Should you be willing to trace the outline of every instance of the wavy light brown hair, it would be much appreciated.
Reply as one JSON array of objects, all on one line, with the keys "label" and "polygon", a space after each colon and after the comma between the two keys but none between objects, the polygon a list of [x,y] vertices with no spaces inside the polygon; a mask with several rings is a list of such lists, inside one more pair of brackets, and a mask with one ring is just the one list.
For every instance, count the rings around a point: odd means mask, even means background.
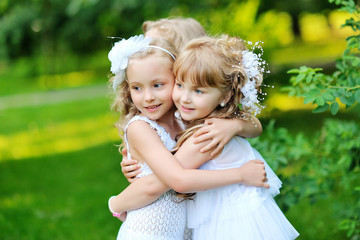
[{"label": "wavy light brown hair", "polygon": [[[227,35],[223,35],[219,37],[203,37],[192,40],[185,45],[174,64],[174,73],[177,80],[181,82],[189,79],[195,85],[201,87],[214,87],[220,90],[225,98],[226,95],[228,100],[224,107],[218,106],[205,118],[192,121],[187,123],[188,128],[178,142],[177,146],[181,146],[182,142],[186,140],[187,137],[191,136],[194,131],[198,129],[197,125],[203,123],[206,118],[216,117],[217,118],[238,118],[247,119],[251,117],[251,109],[238,108],[243,96],[241,89],[249,79],[246,74],[242,61],[242,52],[247,49],[245,43],[242,39],[235,37],[231,37]],[[256,85],[259,91],[260,86],[262,82],[262,76],[259,76],[250,80],[256,81]]]}]

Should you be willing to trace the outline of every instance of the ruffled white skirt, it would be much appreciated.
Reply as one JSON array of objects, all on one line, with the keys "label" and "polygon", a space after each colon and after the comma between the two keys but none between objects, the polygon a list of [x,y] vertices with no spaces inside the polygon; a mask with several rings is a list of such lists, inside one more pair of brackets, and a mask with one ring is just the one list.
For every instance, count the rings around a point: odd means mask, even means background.
[{"label": "ruffled white skirt", "polygon": [[[188,224],[189,228],[193,228],[193,240],[235,240],[239,239],[244,240],[258,240],[267,239],[282,240],[295,239],[299,234],[286,218],[272,197],[278,194],[281,187],[281,181],[265,162],[265,167],[269,181],[270,189],[259,188],[236,184],[224,187],[197,193],[193,201],[189,201],[187,205],[188,217]],[[256,158],[264,161],[260,154],[249,145],[252,152],[249,160]],[[209,163],[202,166],[201,169],[214,169],[214,164]],[[246,151],[243,149],[242,154]]]}]

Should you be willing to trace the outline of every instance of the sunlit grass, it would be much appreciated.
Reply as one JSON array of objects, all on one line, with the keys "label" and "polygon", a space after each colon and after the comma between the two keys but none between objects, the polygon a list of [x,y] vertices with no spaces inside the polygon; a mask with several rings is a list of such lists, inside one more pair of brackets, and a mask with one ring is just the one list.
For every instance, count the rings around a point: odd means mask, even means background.
[{"label": "sunlit grass", "polygon": [[41,55],[30,57],[22,57],[12,61],[0,61],[0,96],[28,92],[36,92],[40,91],[67,88],[86,86],[96,83],[102,83],[106,84],[108,77],[110,67],[110,63],[107,58],[107,52],[106,50],[91,54],[91,56],[81,56],[69,53],[58,54],[52,57],[48,57]]},{"label": "sunlit grass", "polygon": [[90,147],[102,144],[109,141],[117,142],[120,140],[116,130],[112,125],[114,120],[112,114],[107,114],[98,117],[81,120],[74,120],[48,126],[44,128],[33,128],[28,130],[7,135],[0,135],[0,161],[12,159],[13,160],[19,160],[32,157],[36,157],[62,153],[81,150]]},{"label": "sunlit grass", "polygon": [[24,194],[16,193],[12,195],[1,199],[0,200],[0,207],[5,208],[14,208],[17,206],[28,206],[34,203],[34,197],[30,194]]},{"label": "sunlit grass", "polygon": [[56,239],[60,240],[77,239],[115,239],[121,222],[112,217],[107,207],[107,200],[109,196],[119,193],[127,184],[122,175],[119,164],[121,157],[111,142],[80,151],[27,159],[26,161],[10,161],[0,162],[0,240],[35,240]]},{"label": "sunlit grass", "polygon": [[[91,84],[96,76],[94,71],[84,71],[80,72],[72,72],[61,74],[47,75],[43,75],[37,78],[37,81],[39,85],[43,89],[57,89],[66,87],[70,87],[85,86]],[[104,80],[106,80],[106,78],[104,75]]]}]

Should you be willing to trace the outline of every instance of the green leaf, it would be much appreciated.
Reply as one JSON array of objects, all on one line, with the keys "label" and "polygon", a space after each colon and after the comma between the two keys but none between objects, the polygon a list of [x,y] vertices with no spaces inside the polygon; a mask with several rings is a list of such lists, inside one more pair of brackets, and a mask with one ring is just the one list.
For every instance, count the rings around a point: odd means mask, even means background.
[{"label": "green leaf", "polygon": [[357,89],[354,95],[355,96],[355,100],[359,103],[360,103],[360,89]]},{"label": "green leaf", "polygon": [[330,110],[332,115],[336,115],[339,109],[339,104],[336,102],[335,102],[331,104]]},{"label": "green leaf", "polygon": [[329,104],[325,103],[323,106],[319,106],[312,111],[314,113],[320,113],[325,111],[329,108]]},{"label": "green leaf", "polygon": [[314,75],[310,74],[306,76],[306,83],[308,83],[309,84],[313,78],[313,76]]},{"label": "green leaf", "polygon": [[348,107],[352,106],[355,102],[355,98],[352,96],[346,97],[344,96],[340,98],[340,101],[346,105]]},{"label": "green leaf", "polygon": [[314,68],[314,70],[313,68],[314,72],[322,71],[324,69],[322,68]]},{"label": "green leaf", "polygon": [[287,71],[287,74],[296,73],[296,74],[300,72],[300,70],[298,69],[291,69]]},{"label": "green leaf", "polygon": [[321,91],[318,89],[313,89],[308,92],[309,96],[315,96],[315,97],[321,94]]},{"label": "green leaf", "polygon": [[322,97],[327,101],[334,101],[335,99],[335,97],[329,92],[323,92]]},{"label": "green leaf", "polygon": [[348,99],[349,104],[347,105],[351,106],[354,105],[354,104],[356,100],[355,101],[355,97],[353,94],[349,96]]},{"label": "green leaf", "polygon": [[315,98],[315,103],[320,106],[323,106],[325,103],[325,101],[323,97],[319,96]]},{"label": "green leaf", "polygon": [[298,83],[302,81],[306,76],[306,74],[300,73],[296,78],[296,83]]},{"label": "green leaf", "polygon": [[339,97],[343,96],[343,94],[344,96],[346,92],[344,88],[339,88],[337,91],[340,96]]},{"label": "green leaf", "polygon": [[299,68],[300,72],[300,73],[304,73],[308,72],[309,68],[306,66],[302,66]]},{"label": "green leaf", "polygon": [[355,67],[359,66],[360,62],[360,58],[355,58],[352,62],[352,66]]},{"label": "green leaf", "polygon": [[313,96],[309,96],[311,97],[306,97],[304,100],[304,104],[305,104],[315,101],[315,97]]},{"label": "green leaf", "polygon": [[344,72],[346,67],[344,66],[343,62],[337,62],[336,64],[336,68],[340,70],[342,72]]}]

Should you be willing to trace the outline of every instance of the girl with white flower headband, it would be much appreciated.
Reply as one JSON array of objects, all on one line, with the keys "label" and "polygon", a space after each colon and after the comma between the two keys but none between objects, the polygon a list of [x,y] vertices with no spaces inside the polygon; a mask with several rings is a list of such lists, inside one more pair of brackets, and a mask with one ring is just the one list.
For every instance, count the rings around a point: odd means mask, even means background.
[{"label": "girl with white flower headband", "polygon": [[[203,124],[204,120],[210,117],[225,118],[245,118],[259,113],[261,109],[258,99],[258,90],[262,82],[262,75],[264,71],[264,63],[258,55],[247,49],[244,41],[238,38],[224,35],[218,38],[205,37],[190,41],[179,55],[174,64],[174,70],[176,81],[173,93],[173,99],[181,116],[187,123],[187,129],[177,143],[177,147],[186,145],[192,138],[192,134]],[[278,240],[295,239],[299,235],[284,215],[272,197],[278,194],[282,183],[266,163],[265,164],[270,189],[248,186],[241,184],[235,184],[196,193],[193,201],[188,201],[188,227],[193,229],[193,239],[222,240],[244,239],[251,240],[271,239]],[[215,170],[239,167],[255,158],[262,159],[261,155],[243,138],[236,136],[224,147],[222,152],[212,160],[199,162],[200,169],[207,170]]]},{"label": "girl with white flower headband", "polygon": [[[196,168],[198,162],[210,159],[210,153],[201,153],[200,149],[205,146],[207,142],[194,145],[192,142],[180,148],[174,156],[169,152],[175,145],[175,135],[182,129],[174,116],[175,108],[171,97],[174,84],[174,78],[172,67],[177,52],[170,50],[169,46],[160,43],[150,44],[150,38],[145,38],[141,35],[116,43],[108,55],[112,64],[111,70],[115,75],[111,82],[117,96],[114,105],[121,114],[119,123],[122,130],[121,134],[129,152],[129,158],[135,157],[143,167],[138,180],[133,183],[120,194],[109,199],[109,207],[114,216],[119,217],[121,211],[128,210],[127,218],[119,230],[118,239],[164,239],[168,240],[183,239],[185,224],[185,202],[179,202],[172,192],[168,191],[169,187],[179,192],[188,192],[201,191],[231,184],[240,183],[262,187],[267,187],[263,162],[256,160],[250,161],[239,168],[215,171],[191,169],[184,168]],[[145,188],[149,193],[154,192],[158,200],[144,207],[134,206],[136,202],[142,201],[142,195],[137,193],[143,193],[142,179],[151,179],[153,184]],[[156,191],[160,188],[165,190],[160,194]],[[128,201],[121,201],[124,197]]]},{"label": "girl with white flower headband", "polygon": [[[211,139],[213,140],[201,150],[205,152],[210,150],[212,151],[211,156],[216,155],[232,137],[236,135],[248,138],[258,137],[262,132],[262,127],[260,122],[254,115],[250,121],[242,119],[225,120],[217,118],[212,118],[205,121],[205,126],[195,133],[194,143],[197,143]],[[171,43],[179,50],[190,40],[207,35],[204,29],[199,22],[192,18],[174,17],[170,17],[168,18],[162,18],[155,21],[145,21],[142,26],[145,36],[149,36],[155,39],[163,39]],[[122,148],[122,153],[123,157],[121,163],[123,173],[130,183],[136,180],[136,176],[140,173],[141,169],[136,160],[129,160],[126,156],[126,148]]]}]

